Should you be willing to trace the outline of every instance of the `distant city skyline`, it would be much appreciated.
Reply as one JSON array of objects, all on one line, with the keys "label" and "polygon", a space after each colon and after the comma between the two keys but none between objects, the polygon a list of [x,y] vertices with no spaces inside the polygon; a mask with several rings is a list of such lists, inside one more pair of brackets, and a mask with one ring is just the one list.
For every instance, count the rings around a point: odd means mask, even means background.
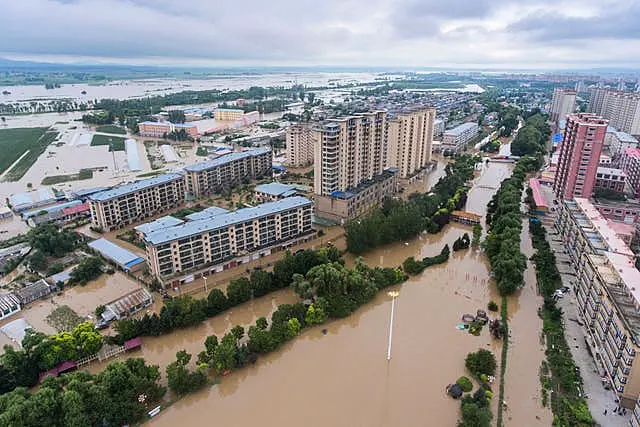
[{"label": "distant city skyline", "polygon": [[103,63],[127,65],[200,66],[394,66],[417,67],[527,69],[633,68],[640,63],[640,31],[636,24],[640,17],[640,3],[630,0],[506,0],[499,2],[484,0],[398,0],[391,2],[379,0],[331,0],[320,2],[308,0],[267,2],[247,0],[241,4],[229,2],[151,0],[31,0],[3,4],[3,24],[0,28],[0,57],[21,60],[67,63]]}]

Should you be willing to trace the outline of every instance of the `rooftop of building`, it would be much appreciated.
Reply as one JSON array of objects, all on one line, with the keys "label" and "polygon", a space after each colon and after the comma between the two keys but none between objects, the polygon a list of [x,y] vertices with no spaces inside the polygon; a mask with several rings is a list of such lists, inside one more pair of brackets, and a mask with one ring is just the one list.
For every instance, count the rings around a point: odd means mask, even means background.
[{"label": "rooftop of building", "polygon": [[618,221],[607,219],[607,223],[608,227],[612,229],[618,236],[634,236],[636,232],[636,228],[635,224]]},{"label": "rooftop of building", "polygon": [[181,123],[174,123],[166,121],[167,122],[165,122],[144,121],[144,122],[139,123],[139,125],[155,125],[171,127],[171,126],[175,127],[192,128],[197,126],[195,124]]},{"label": "rooftop of building", "polygon": [[638,140],[630,134],[618,130],[611,126],[610,125],[607,129],[607,133],[615,135],[618,140],[622,142],[634,143],[638,143]]},{"label": "rooftop of building", "polygon": [[199,212],[197,212],[187,215],[185,218],[190,221],[194,221],[209,218],[223,214],[225,214],[230,211],[216,206],[211,206]]},{"label": "rooftop of building", "polygon": [[608,126],[608,120],[605,119],[595,114],[591,113],[575,113],[567,115],[567,119],[582,124],[587,124],[590,126],[600,127],[604,126]]},{"label": "rooftop of building", "polygon": [[237,112],[244,113],[244,111],[243,109],[225,108],[216,108],[215,111],[220,111]]},{"label": "rooftop of building", "polygon": [[240,209],[236,211],[230,212],[199,220],[187,222],[181,225],[167,228],[145,236],[145,241],[153,245],[165,243],[178,239],[211,231],[234,224],[240,223],[255,219],[287,210],[294,209],[307,205],[311,205],[311,200],[300,196],[295,196],[282,199],[278,201],[265,203],[254,207]]},{"label": "rooftop of building", "polygon": [[271,152],[271,147],[262,147],[256,149],[240,152],[235,152],[223,155],[215,159],[191,165],[185,167],[184,170],[190,172],[199,172],[214,168],[231,162],[254,156],[262,155]]},{"label": "rooftop of building", "polygon": [[380,174],[376,175],[370,179],[366,180],[362,182],[356,187],[352,188],[342,191],[341,190],[335,191],[330,194],[330,197],[338,199],[346,200],[352,198],[356,196],[361,192],[370,186],[374,184],[386,180],[398,173],[398,168],[387,168]]},{"label": "rooftop of building", "polygon": [[177,225],[184,223],[184,221],[169,215],[158,218],[151,222],[139,225],[133,228],[137,231],[142,233],[146,235],[162,229]]},{"label": "rooftop of building", "polygon": [[154,177],[115,187],[109,190],[93,194],[89,196],[89,199],[95,201],[105,201],[131,193],[158,185],[165,184],[174,180],[183,179],[183,175],[172,173],[164,174]]},{"label": "rooftop of building", "polygon": [[52,190],[45,188],[41,188],[33,191],[10,194],[9,201],[14,208],[17,206],[30,204],[43,201],[54,200],[56,197]]},{"label": "rooftop of building", "polygon": [[458,125],[454,128],[445,131],[445,135],[449,135],[458,136],[467,131],[478,128],[478,124],[474,122],[469,122]]},{"label": "rooftop of building", "polygon": [[64,209],[82,205],[82,201],[78,200],[71,201],[40,208],[22,213],[23,220],[46,213],[56,212],[63,211]]},{"label": "rooftop of building", "polygon": [[133,308],[148,304],[153,300],[152,296],[146,288],[139,288],[115,300],[105,304],[106,307],[119,317],[127,317]]},{"label": "rooftop of building", "polygon": [[88,246],[97,251],[105,257],[115,262],[126,269],[130,268],[144,261],[143,258],[120,246],[104,238],[101,238],[88,243]]},{"label": "rooftop of building", "polygon": [[531,178],[529,181],[529,186],[532,190],[532,194],[537,207],[547,207],[548,209],[548,204],[546,198],[542,193],[542,191],[539,180],[535,178]]},{"label": "rooftop of building", "polygon": [[636,158],[640,158],[640,148],[628,147],[623,150],[624,151],[624,155],[627,156]]},{"label": "rooftop of building", "polygon": [[272,182],[265,184],[259,185],[255,187],[255,191],[268,194],[274,196],[288,197],[296,194],[296,189],[294,186],[277,182]]},{"label": "rooftop of building", "polygon": [[28,301],[43,294],[47,294],[51,292],[53,286],[48,284],[43,278],[35,282],[27,284],[25,287],[15,290],[14,293],[20,300],[22,302]]},{"label": "rooftop of building", "polygon": [[599,166],[597,169],[597,174],[601,174],[612,175],[618,176],[625,177],[626,175],[622,169],[615,168],[603,167]]},{"label": "rooftop of building", "polygon": [[588,200],[583,198],[575,198],[574,201],[564,201],[572,212],[572,214],[593,248],[600,252],[608,251],[633,257],[633,253],[622,239],[617,235],[615,231],[608,226],[607,221],[600,213],[596,207]]}]

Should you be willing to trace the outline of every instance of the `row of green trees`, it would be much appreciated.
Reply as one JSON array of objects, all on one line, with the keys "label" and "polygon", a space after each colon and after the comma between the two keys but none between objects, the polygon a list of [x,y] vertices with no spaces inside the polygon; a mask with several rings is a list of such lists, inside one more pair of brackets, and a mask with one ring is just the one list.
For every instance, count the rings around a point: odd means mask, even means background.
[{"label": "row of green trees", "polygon": [[306,328],[321,324],[332,318],[341,318],[349,315],[359,307],[374,298],[379,291],[389,286],[400,283],[406,279],[404,273],[398,269],[376,267],[371,269],[358,258],[353,269],[345,268],[343,258],[321,264],[310,269],[304,274],[296,273],[291,286],[300,297],[305,299],[307,303],[281,304],[268,321],[265,317],[258,318],[246,332],[242,326],[236,326],[219,340],[214,334],[206,338],[203,351],[198,354],[196,370],[189,370],[187,365],[192,356],[180,351],[176,356],[176,361],[167,367],[167,373],[170,389],[181,395],[202,387],[207,381],[206,371],[210,370],[223,375],[230,371],[255,362],[260,355],[272,352],[299,334]]},{"label": "row of green trees", "polygon": [[158,336],[182,328],[197,324],[210,317],[215,316],[231,308],[248,301],[252,298],[262,296],[276,290],[288,287],[294,279],[294,274],[304,274],[316,266],[323,264],[335,262],[341,259],[340,251],[333,246],[315,251],[311,250],[301,250],[293,254],[287,253],[283,259],[274,263],[273,271],[254,270],[249,277],[244,277],[231,281],[227,287],[226,294],[219,289],[214,289],[208,294],[207,298],[195,299],[189,296],[179,297],[166,301],[159,314],[146,314],[142,317],[137,319],[124,319],[117,322],[115,327],[117,332],[115,339],[116,343],[121,343],[129,339],[140,336]]},{"label": "row of green trees", "polygon": [[561,277],[557,269],[555,256],[546,238],[546,233],[540,222],[535,220],[530,222],[529,228],[535,253],[532,259],[536,267],[536,276],[539,290],[545,300],[540,313],[543,320],[543,330],[547,348],[546,352],[547,364],[543,366],[541,378],[543,385],[543,404],[550,398],[550,405],[554,415],[554,425],[562,425],[584,427],[591,426],[593,422],[588,406],[581,392],[583,381],[572,357],[570,349],[565,337],[561,309],[557,307],[553,297],[554,291],[562,286]]},{"label": "row of green trees", "polygon": [[465,207],[467,196],[466,182],[472,178],[475,165],[479,160],[478,156],[462,155],[455,158],[453,162],[448,164],[445,169],[445,174],[434,186],[429,194],[414,194],[410,196],[408,201],[386,200],[381,208],[366,217],[349,222],[345,228],[347,251],[358,254],[365,252],[380,245],[408,239],[425,230],[431,233],[438,233],[449,221],[451,211]]},{"label": "row of green trees", "polygon": [[426,257],[421,260],[416,260],[413,256],[406,259],[403,263],[403,271],[410,275],[415,275],[419,274],[427,268],[431,266],[444,263],[448,260],[450,255],[450,251],[449,247],[446,243],[439,255],[431,257]]},{"label": "row of green trees", "polygon": [[0,394],[4,394],[18,387],[32,387],[37,383],[39,374],[54,367],[61,362],[69,360],[74,360],[97,353],[102,346],[102,337],[90,322],[83,322],[70,332],[62,332],[50,336],[32,329],[27,329],[22,344],[22,350],[16,350],[7,344],[4,348],[4,352],[0,357]]},{"label": "row of green trees", "polygon": [[500,187],[488,205],[487,221],[489,228],[489,232],[483,244],[490,262],[495,281],[501,295],[509,295],[523,285],[523,273],[526,268],[526,258],[520,249],[520,236],[522,228],[522,221],[520,207],[526,168],[519,162],[516,166],[511,177],[503,180]]},{"label": "row of green trees", "polygon": [[536,113],[527,118],[523,127],[519,130],[517,135],[511,143],[511,151],[513,155],[520,156],[532,156],[536,157],[546,153],[551,131],[548,125],[546,116]]},{"label": "row of green trees", "polygon": [[0,425],[6,426],[39,427],[43,426],[60,427],[97,427],[136,424],[144,420],[148,413],[162,398],[166,390],[159,383],[160,377],[159,366],[148,366],[143,359],[137,358],[109,364],[105,370],[97,374],[92,374],[86,371],[68,374],[55,378],[46,376],[38,390],[31,393],[25,388],[20,388],[0,396]]}]

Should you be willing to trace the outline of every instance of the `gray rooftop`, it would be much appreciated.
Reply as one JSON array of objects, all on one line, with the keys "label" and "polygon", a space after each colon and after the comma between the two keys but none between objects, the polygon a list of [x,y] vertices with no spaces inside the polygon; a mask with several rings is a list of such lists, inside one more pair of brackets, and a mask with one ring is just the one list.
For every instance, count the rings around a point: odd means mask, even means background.
[{"label": "gray rooftop", "polygon": [[240,152],[236,152],[223,155],[215,159],[191,165],[185,167],[184,170],[190,172],[199,172],[217,167],[232,162],[251,157],[265,154],[271,152],[271,147],[262,147],[257,149]]},{"label": "gray rooftop", "polygon": [[90,195],[88,199],[95,201],[105,201],[144,189],[158,185],[167,183],[171,181],[183,178],[181,174],[169,173],[168,174],[164,174],[154,177],[119,186],[109,190]]},{"label": "gray rooftop", "polygon": [[458,136],[465,132],[473,129],[477,129],[478,127],[477,123],[473,122],[467,122],[469,123],[464,123],[451,129],[445,131],[446,136],[447,135],[451,135]]},{"label": "gray rooftop", "polygon": [[144,234],[145,235],[152,233],[159,230],[184,223],[184,221],[180,219],[168,215],[159,218],[151,222],[139,225],[134,228],[135,230]]},{"label": "gray rooftop", "polygon": [[259,185],[255,187],[255,191],[264,193],[275,196],[280,196],[287,197],[295,194],[296,190],[294,186],[277,182],[273,182],[265,184]]},{"label": "gray rooftop", "polygon": [[128,269],[132,266],[144,261],[143,258],[135,254],[124,248],[119,246],[104,238],[101,238],[88,243],[88,246],[97,251],[105,257]]},{"label": "gray rooftop", "polygon": [[229,211],[225,209],[215,206],[211,206],[199,212],[196,212],[186,216],[185,218],[191,221],[201,220],[228,213]]},{"label": "gray rooftop", "polygon": [[168,228],[151,234],[145,237],[145,241],[153,245],[157,245],[169,242],[178,239],[200,234],[231,225],[248,221],[272,214],[307,205],[311,205],[311,201],[305,197],[297,196],[283,199],[278,201],[261,204],[255,207],[245,208],[219,215],[210,218],[188,222],[178,226]]}]

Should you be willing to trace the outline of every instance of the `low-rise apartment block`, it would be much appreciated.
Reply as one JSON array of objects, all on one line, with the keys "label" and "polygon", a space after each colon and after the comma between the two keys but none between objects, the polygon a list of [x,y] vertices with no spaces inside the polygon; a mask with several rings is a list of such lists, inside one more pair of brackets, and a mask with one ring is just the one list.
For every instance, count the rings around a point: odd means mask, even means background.
[{"label": "low-rise apartment block", "polygon": [[623,192],[626,184],[626,175],[623,170],[619,169],[599,166],[597,169],[594,189],[606,189],[618,192]]},{"label": "low-rise apartment block", "polygon": [[616,130],[613,126],[608,126],[605,137],[605,147],[607,147],[611,156],[615,159],[619,158],[626,148],[638,148],[638,140],[628,133]]},{"label": "low-rise apartment block", "polygon": [[398,191],[398,177],[397,169],[393,168],[389,168],[382,173],[369,180],[362,182],[358,187],[345,191],[336,191],[328,195],[315,195],[316,216],[334,221],[343,224],[347,221],[354,219],[369,212],[375,208],[380,207],[384,199],[391,197]]},{"label": "low-rise apartment block", "polygon": [[186,188],[188,193],[196,198],[217,192],[226,188],[232,188],[246,179],[254,179],[269,175],[272,170],[272,150],[268,147],[258,149],[227,154],[212,160],[199,163],[185,167],[186,181]]},{"label": "low-rise apartment block", "polygon": [[244,114],[244,110],[240,109],[216,108],[214,112],[214,119],[221,121],[229,121],[233,122],[242,118]]},{"label": "low-rise apartment block", "polygon": [[579,314],[584,322],[585,336],[604,383],[608,383],[617,395],[623,407],[632,408],[636,405],[640,391],[640,362],[635,359],[640,341],[640,290],[636,289],[640,279],[640,272],[634,267],[634,254],[616,234],[597,210],[587,199],[577,198],[573,201],[565,201],[562,206],[556,219],[555,226],[565,243],[570,260],[577,273],[574,288]]},{"label": "low-rise apartment block", "polygon": [[454,153],[458,153],[464,150],[467,143],[472,140],[478,135],[479,127],[477,123],[469,122],[460,125],[452,129],[446,130],[443,135],[441,147],[442,152],[448,150]]},{"label": "low-rise apartment block", "polygon": [[178,132],[183,129],[190,137],[195,138],[198,136],[198,130],[196,125],[166,122],[160,122],[146,121],[138,124],[139,129],[139,133],[141,136],[164,137],[173,132]]},{"label": "low-rise apartment block", "polygon": [[258,206],[221,214],[161,230],[145,237],[146,248],[150,269],[159,280],[180,280],[176,278],[198,269],[207,269],[206,274],[233,267],[245,260],[267,254],[272,250],[283,250],[303,239],[308,239],[312,231],[312,201],[303,197],[290,197],[279,201],[262,204]]},{"label": "low-rise apartment block", "polygon": [[164,174],[155,177],[119,186],[109,190],[93,194],[89,198],[91,212],[92,224],[106,232],[115,230],[177,207],[185,202],[185,178],[179,174]]},{"label": "low-rise apartment block", "polygon": [[297,190],[294,186],[277,182],[273,182],[269,183],[256,186],[254,194],[254,201],[258,203],[263,203],[281,200],[281,199],[294,196],[298,194]]},{"label": "low-rise apartment block", "polygon": [[286,164],[291,167],[304,167],[313,164],[314,156],[314,140],[311,127],[303,124],[295,124],[286,129]]}]

